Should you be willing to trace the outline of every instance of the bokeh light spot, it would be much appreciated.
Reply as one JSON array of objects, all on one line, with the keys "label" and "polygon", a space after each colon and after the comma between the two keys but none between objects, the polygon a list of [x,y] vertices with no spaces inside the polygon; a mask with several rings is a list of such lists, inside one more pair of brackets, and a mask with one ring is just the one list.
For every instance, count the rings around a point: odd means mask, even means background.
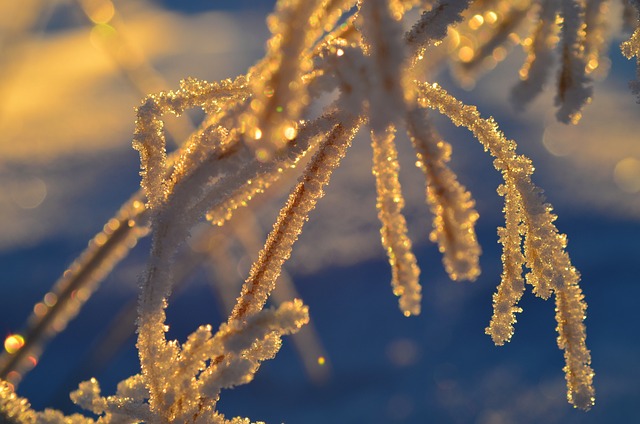
[{"label": "bokeh light spot", "polygon": [[398,367],[406,367],[415,364],[418,360],[420,355],[419,348],[416,342],[410,339],[404,338],[396,339],[388,345],[386,349],[386,355],[392,364]]},{"label": "bokeh light spot", "polygon": [[615,165],[613,173],[614,181],[622,191],[629,193],[636,193],[640,192],[640,160],[634,157],[628,157],[621,160]]},{"label": "bokeh light spot", "polygon": [[5,340],[4,345],[6,351],[10,354],[16,353],[19,349],[23,347],[25,342],[23,337],[18,334],[13,334],[8,336]]},{"label": "bokeh light spot", "polygon": [[16,205],[23,209],[34,209],[40,206],[47,196],[47,187],[44,181],[36,177],[31,177],[10,186],[9,193]]},{"label": "bokeh light spot", "polygon": [[474,55],[475,54],[473,49],[469,46],[465,46],[461,47],[458,53],[458,56],[461,61],[465,62],[469,62],[473,59]]},{"label": "bokeh light spot", "polygon": [[561,157],[569,155],[574,152],[576,147],[572,140],[566,136],[566,132],[562,130],[561,124],[552,124],[545,129],[542,141],[544,146],[552,155]]}]

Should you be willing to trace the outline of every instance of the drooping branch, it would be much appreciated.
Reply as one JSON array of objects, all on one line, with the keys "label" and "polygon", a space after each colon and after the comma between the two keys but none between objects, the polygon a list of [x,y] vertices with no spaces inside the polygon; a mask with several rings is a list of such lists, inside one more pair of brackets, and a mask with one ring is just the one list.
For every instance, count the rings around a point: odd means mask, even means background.
[{"label": "drooping branch", "polygon": [[407,223],[402,211],[404,207],[404,202],[398,177],[399,166],[397,158],[397,151],[394,144],[395,129],[391,127],[381,134],[372,133],[373,164],[372,171],[376,180],[378,217],[382,225],[380,231],[382,243],[386,251],[392,271],[392,283],[393,293],[399,297],[399,306],[405,316],[419,315],[421,307],[421,287],[419,281],[420,270],[412,250],[411,241],[408,235]]},{"label": "drooping branch", "polygon": [[[551,212],[552,206],[544,202],[543,191],[530,181],[533,168],[528,158],[517,155],[515,142],[506,139],[492,118],[483,119],[474,106],[464,105],[436,84],[417,83],[418,102],[421,106],[435,109],[446,116],[456,125],[467,127],[495,159],[494,166],[502,173],[505,183],[501,190],[506,202],[506,211],[509,215],[517,210],[519,223],[518,231],[524,236],[524,263],[530,270],[526,281],[534,286],[534,293],[546,299],[553,291],[559,298],[559,306],[567,306],[556,315],[559,323],[559,345],[565,352],[569,399],[577,408],[588,409],[594,402],[592,382],[593,373],[590,368],[590,356],[585,344],[586,336],[583,322],[585,315],[577,312],[586,309],[578,284],[579,276],[565,251],[567,236],[559,233],[553,222],[556,218]],[[514,306],[502,308],[503,302],[494,304],[500,309],[495,310],[492,325],[487,331],[491,334],[496,333],[496,340],[504,342],[512,333],[513,313],[518,311]],[[515,258],[504,263],[503,277],[510,276],[519,269],[520,256],[510,249],[520,249],[520,244],[503,237],[504,256]],[[508,216],[508,231],[515,231],[513,220]],[[519,289],[508,289],[504,287],[503,291],[508,290],[517,293]],[[573,398],[572,393],[577,390],[581,394]],[[517,301],[517,294],[510,296]],[[517,287],[520,283],[508,283]],[[502,322],[504,326],[499,326],[496,322]]]}]

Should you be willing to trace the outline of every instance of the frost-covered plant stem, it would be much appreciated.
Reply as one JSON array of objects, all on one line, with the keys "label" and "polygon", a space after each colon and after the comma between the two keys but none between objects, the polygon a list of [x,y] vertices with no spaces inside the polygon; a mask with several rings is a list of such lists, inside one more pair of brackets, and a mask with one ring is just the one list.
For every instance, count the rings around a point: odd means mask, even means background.
[{"label": "frost-covered plant stem", "polygon": [[[434,215],[431,239],[439,245],[446,270],[453,280],[478,278],[480,248],[473,228],[478,217],[473,199],[447,165],[451,147],[439,137],[425,117],[427,108],[437,110],[459,126],[467,127],[490,153],[505,182],[497,189],[505,199],[505,226],[497,231],[503,247],[503,276],[494,298],[494,313],[486,331],[498,345],[510,340],[526,282],[536,295],[545,299],[555,294],[559,346],[564,350],[569,402],[585,410],[594,404],[593,378],[584,322],[586,306],[578,282],[580,277],[565,251],[567,239],[555,228],[553,210],[531,178],[533,167],[529,159],[516,153],[516,143],[506,138],[492,118],[482,118],[475,107],[462,104],[437,85],[424,82],[418,65],[426,62],[432,69],[448,57],[468,72],[475,71],[511,37],[531,8],[539,7],[540,23],[532,36],[527,63],[521,72],[524,81],[513,95],[519,103],[529,101],[542,87],[555,44],[561,47],[557,94],[558,120],[576,122],[591,95],[586,58],[596,61],[602,50],[597,38],[603,33],[602,20],[580,0],[504,2],[504,13],[480,15],[481,7],[495,5],[495,1],[476,5],[466,0],[419,1],[415,0],[280,0],[268,21],[272,36],[267,44],[266,56],[244,74],[215,84],[186,78],[177,90],[147,96],[138,109],[133,145],[140,152],[142,184],[147,203],[142,213],[142,197],[127,221],[116,219],[112,234],[100,238],[104,245],[129,245],[151,225],[152,247],[139,298],[138,343],[141,372],[121,382],[114,396],[103,397],[96,379],[83,383],[71,397],[77,404],[99,416],[99,422],[220,423],[248,423],[248,419],[227,419],[216,410],[222,389],[250,382],[262,361],[272,358],[280,347],[282,335],[294,333],[308,321],[308,310],[299,299],[283,303],[276,309],[263,309],[303,226],[359,128],[368,124],[374,153],[372,168],[376,181],[382,241],[393,270],[392,287],[406,316],[420,311],[419,270],[405,222],[394,134],[404,126],[410,138],[426,180],[427,201]],[[165,310],[172,287],[176,255],[195,224],[204,218],[220,226],[236,211],[279,179],[284,169],[296,167],[303,156],[314,153],[292,191],[244,285],[228,320],[214,333],[210,325],[199,326],[183,343],[166,340]],[[163,115],[178,115],[190,108],[202,108],[207,115],[203,123],[172,156],[167,153]],[[1,413],[17,422],[95,422],[87,417],[65,417],[56,412],[35,413],[4,384],[0,386]],[[99,281],[108,267],[128,251],[98,247],[75,274],[81,282]],[[497,24],[493,36],[476,50],[460,40],[472,40],[486,18]],[[309,105],[323,94],[337,95],[338,100],[313,117]],[[638,56],[638,30],[622,47],[627,57]],[[402,21],[417,3],[425,9],[413,26]],[[459,43],[441,43],[448,35]]]}]

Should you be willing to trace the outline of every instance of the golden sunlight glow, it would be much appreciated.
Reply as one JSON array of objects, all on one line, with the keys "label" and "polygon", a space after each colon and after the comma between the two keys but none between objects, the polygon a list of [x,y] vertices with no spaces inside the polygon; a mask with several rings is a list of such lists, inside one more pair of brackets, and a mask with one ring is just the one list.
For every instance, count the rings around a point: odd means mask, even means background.
[{"label": "golden sunlight glow", "polygon": [[[573,125],[577,125],[581,119],[582,117],[582,113],[580,112],[576,112],[575,114],[571,116],[570,120]],[[588,102],[587,103],[588,105]]]},{"label": "golden sunlight glow", "polygon": [[317,361],[318,365],[322,366],[326,364],[326,360],[325,357],[321,356],[319,357],[318,357]]},{"label": "golden sunlight glow", "polygon": [[96,24],[104,24],[109,22],[114,17],[115,13],[115,8],[113,3],[109,0],[82,0],[82,7],[89,18],[93,22]]},{"label": "golden sunlight glow", "polygon": [[97,24],[91,29],[89,37],[92,46],[96,48],[102,48],[103,43],[108,40],[116,36],[117,32],[115,28],[107,24]]},{"label": "golden sunlight glow", "polygon": [[105,231],[113,231],[117,230],[120,226],[120,222],[116,219],[112,218],[105,225],[103,229]]}]

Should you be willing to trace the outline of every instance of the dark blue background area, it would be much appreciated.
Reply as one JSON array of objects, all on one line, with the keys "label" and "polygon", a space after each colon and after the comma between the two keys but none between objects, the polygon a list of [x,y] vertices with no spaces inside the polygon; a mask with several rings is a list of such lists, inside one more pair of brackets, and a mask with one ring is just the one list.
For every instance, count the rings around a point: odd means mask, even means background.
[{"label": "dark blue background area", "polygon": [[162,6],[170,10],[174,10],[184,13],[198,13],[209,10],[246,10],[250,9],[255,10],[272,10],[276,2],[272,0],[193,0],[189,1],[171,0],[153,0],[153,2]]},{"label": "dark blue background area", "polygon": [[[635,312],[640,290],[636,282],[637,268],[634,264],[634,249],[640,226],[635,222],[620,222],[600,216],[563,216],[573,236],[570,250],[575,264],[587,279],[582,285],[588,302],[588,340],[596,372],[597,405],[588,413],[572,409],[564,400],[563,358],[555,343],[554,304],[536,298],[528,291],[521,304],[525,311],[519,315],[514,340],[502,348],[493,346],[489,337],[483,334],[491,313],[491,297],[500,272],[499,251],[484,243],[483,276],[474,283],[452,283],[441,270],[437,250],[430,245],[417,248],[419,263],[435,265],[423,268],[424,299],[422,316],[406,319],[398,309],[395,297],[390,293],[388,264],[382,258],[349,267],[328,268],[312,276],[296,278],[297,288],[308,306],[331,365],[331,379],[323,385],[313,385],[305,376],[302,364],[288,341],[274,360],[265,362],[253,383],[223,392],[219,408],[230,416],[240,415],[271,422],[307,423],[478,422],[491,411],[508,410],[528,392],[541,404],[555,398],[546,414],[536,416],[535,411],[520,410],[508,416],[516,422],[582,423],[631,422],[640,417],[636,404],[640,391],[640,371],[636,364],[640,343]],[[80,381],[96,375],[106,393],[112,393],[117,382],[138,370],[133,336],[106,367],[79,369],[92,343],[99,341],[107,325],[121,306],[132,301],[132,295],[119,295],[109,288],[109,279],[85,307],[85,312],[48,347],[39,364],[20,386],[20,392],[28,396],[36,408],[53,407],[71,410],[66,395]],[[168,311],[169,336],[183,340],[198,324],[223,321],[210,288],[201,282],[204,276],[196,273],[189,288],[174,298]],[[46,282],[44,269],[54,270],[79,247],[75,241],[55,240],[50,244],[0,257],[7,274]],[[417,346],[418,360],[407,366],[394,365],[388,356],[389,346],[400,340],[409,340]],[[35,302],[39,295],[34,292],[16,299],[15,309],[3,309],[1,322],[14,326],[24,314],[17,307]],[[42,257],[41,270],[25,274],[25,266]],[[452,303],[446,309],[436,301],[444,292]],[[480,239],[487,238],[491,230],[481,227]],[[553,381],[551,392],[538,389]],[[599,245],[608,246],[608,255],[603,255]],[[147,246],[141,246],[142,257]]]}]

